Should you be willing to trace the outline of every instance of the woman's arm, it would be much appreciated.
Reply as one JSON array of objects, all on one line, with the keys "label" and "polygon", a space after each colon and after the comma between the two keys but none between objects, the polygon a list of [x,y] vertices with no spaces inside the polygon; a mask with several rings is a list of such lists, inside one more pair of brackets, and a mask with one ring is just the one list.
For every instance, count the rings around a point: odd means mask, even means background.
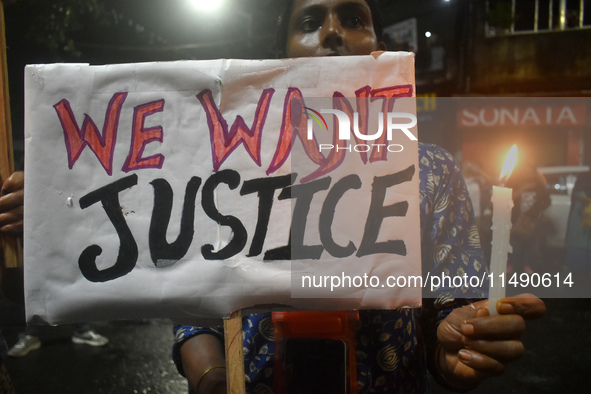
[{"label": "woman's arm", "polygon": [[192,389],[198,394],[203,393],[226,393],[226,371],[223,345],[217,336],[208,333],[204,333],[191,337],[181,345],[180,352],[184,372]]},{"label": "woman's arm", "polygon": [[[488,316],[488,300],[478,300],[486,297],[488,286],[485,260],[483,256],[467,190],[457,164],[449,154],[439,148],[421,146],[421,183],[422,211],[421,221],[423,240],[423,270],[435,275],[445,274],[452,277],[476,277],[484,279],[481,288],[442,286],[431,294],[429,299],[424,299],[423,318],[423,328],[432,371],[439,382],[453,390],[465,391],[473,388],[488,377],[504,373],[507,363],[520,357],[525,350],[520,339],[525,330],[525,320],[537,318],[545,314],[545,305],[540,299],[530,295],[499,300],[498,315]],[[458,308],[463,302],[465,306]]]}]

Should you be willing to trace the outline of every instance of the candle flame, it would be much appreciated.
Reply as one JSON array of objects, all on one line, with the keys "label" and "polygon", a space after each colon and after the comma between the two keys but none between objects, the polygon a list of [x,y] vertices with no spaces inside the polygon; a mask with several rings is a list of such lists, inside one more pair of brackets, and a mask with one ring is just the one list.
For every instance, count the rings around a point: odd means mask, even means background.
[{"label": "candle flame", "polygon": [[507,155],[503,165],[501,173],[499,179],[500,185],[504,185],[507,180],[510,176],[515,166],[517,159],[517,146],[513,145],[510,149]]}]

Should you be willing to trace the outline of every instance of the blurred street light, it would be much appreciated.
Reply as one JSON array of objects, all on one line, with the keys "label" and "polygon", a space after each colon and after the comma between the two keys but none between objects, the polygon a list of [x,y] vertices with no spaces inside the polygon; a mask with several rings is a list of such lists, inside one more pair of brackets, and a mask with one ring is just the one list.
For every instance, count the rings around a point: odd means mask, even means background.
[{"label": "blurred street light", "polygon": [[195,9],[203,11],[214,11],[218,9],[222,5],[223,1],[224,0],[189,0],[189,1]]},{"label": "blurred street light", "polygon": [[234,15],[244,19],[246,24],[246,33],[245,35],[247,47],[251,47],[253,34],[252,31],[252,22],[253,18],[252,14],[243,11],[238,7],[222,7],[224,0],[188,0],[194,8],[199,11],[211,12],[213,17],[218,21],[224,20],[227,22],[228,15]]}]

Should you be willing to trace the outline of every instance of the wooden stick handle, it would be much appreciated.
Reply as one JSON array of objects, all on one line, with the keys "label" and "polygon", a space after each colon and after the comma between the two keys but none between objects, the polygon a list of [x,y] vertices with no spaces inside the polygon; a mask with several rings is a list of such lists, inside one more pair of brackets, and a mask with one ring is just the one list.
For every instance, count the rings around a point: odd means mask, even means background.
[{"label": "wooden stick handle", "polygon": [[227,375],[227,383],[228,393],[235,394],[245,394],[245,374],[244,363],[243,342],[242,319],[242,311],[237,311],[231,314],[230,318],[224,321],[225,351],[226,355]]}]

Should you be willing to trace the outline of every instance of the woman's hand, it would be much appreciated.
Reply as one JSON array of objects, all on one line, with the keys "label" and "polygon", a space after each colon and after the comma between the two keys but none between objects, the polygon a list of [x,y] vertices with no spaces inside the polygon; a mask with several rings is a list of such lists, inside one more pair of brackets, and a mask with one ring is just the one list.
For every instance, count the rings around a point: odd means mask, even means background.
[{"label": "woman's hand", "polygon": [[5,180],[0,190],[0,232],[7,234],[20,235],[23,231],[23,215],[24,193],[24,174],[22,171],[14,172],[14,173]]},{"label": "woman's hand", "polygon": [[538,318],[544,315],[546,310],[543,301],[529,293],[512,298],[502,298],[497,304],[498,315],[489,316],[488,300],[481,301],[452,311],[440,324],[437,334],[439,345],[436,361],[444,379],[457,388],[470,388],[477,385],[488,377],[503,374],[508,363],[521,357],[525,350],[521,338],[526,328],[525,320]]}]

